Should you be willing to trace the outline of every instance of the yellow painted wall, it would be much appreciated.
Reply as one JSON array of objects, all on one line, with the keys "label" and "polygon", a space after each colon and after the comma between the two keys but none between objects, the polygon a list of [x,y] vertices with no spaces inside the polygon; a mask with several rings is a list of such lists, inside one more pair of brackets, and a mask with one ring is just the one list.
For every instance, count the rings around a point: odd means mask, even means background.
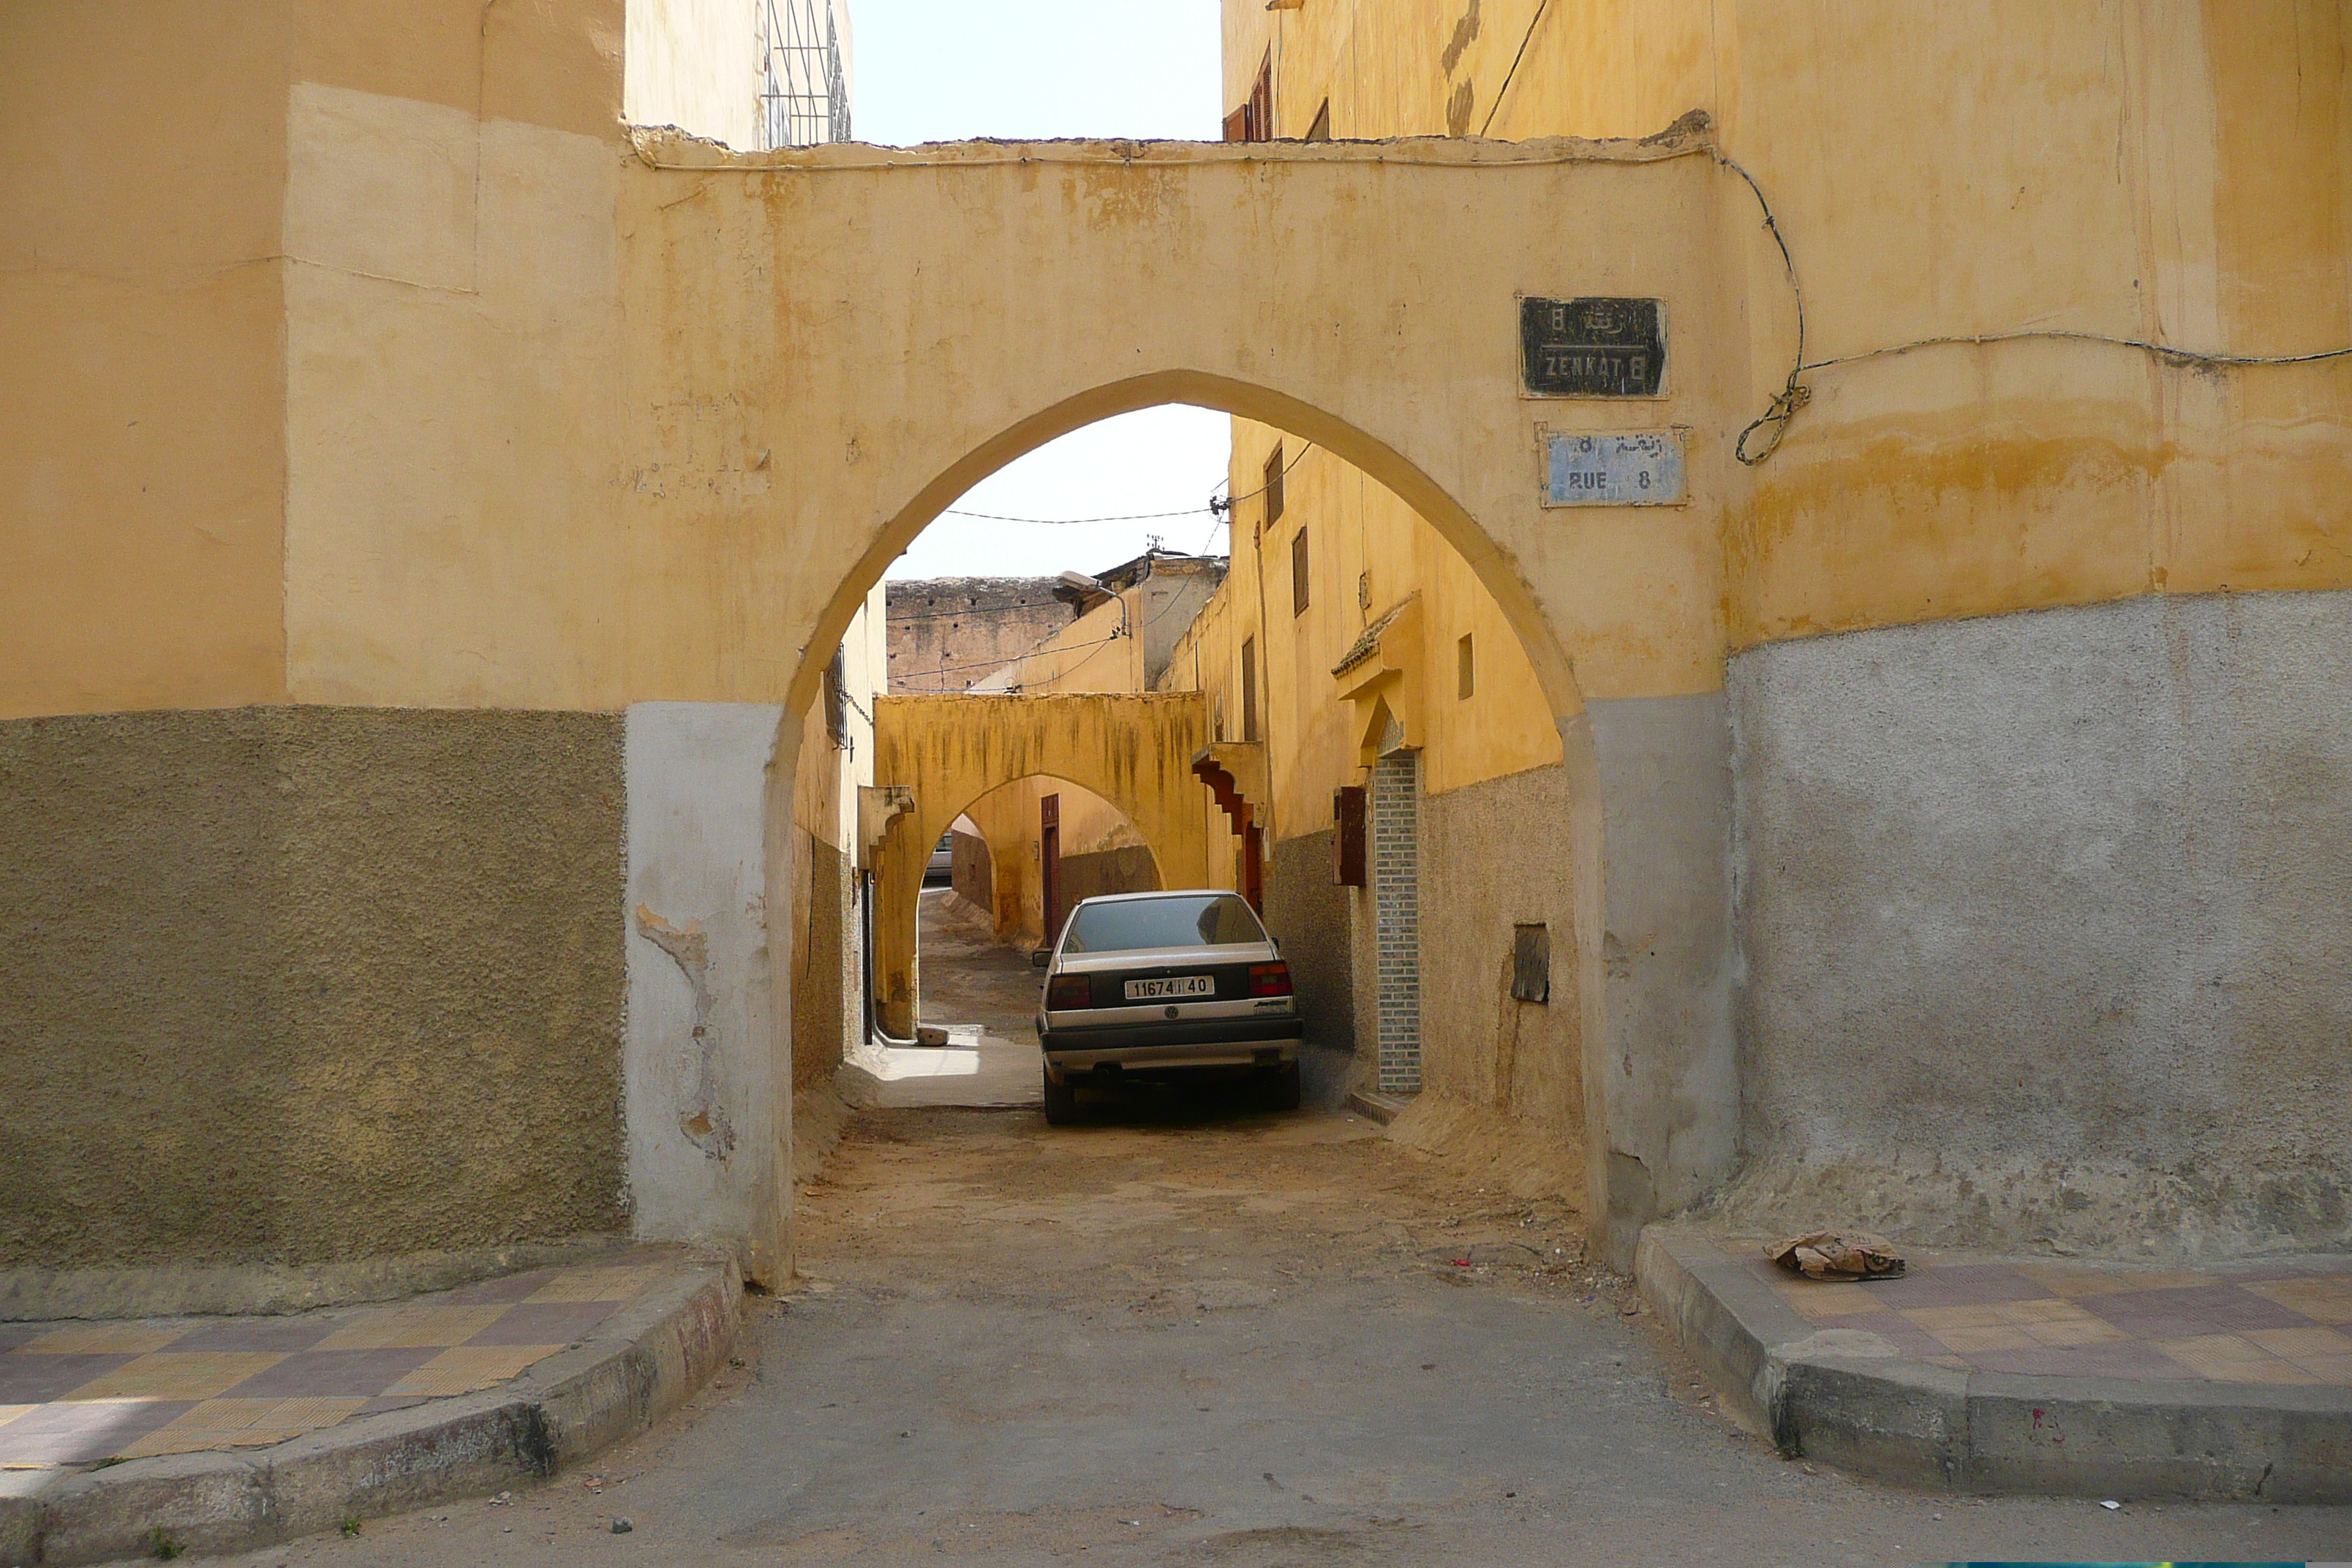
[{"label": "yellow painted wall", "polygon": [[[259,700],[611,708],[641,699],[769,700],[814,689],[803,648],[830,647],[885,561],[940,499],[1073,421],[1120,410],[1119,365],[1165,390],[1335,442],[1315,407],[1412,463],[1464,508],[1444,527],[1528,647],[1548,702],[1712,690],[1727,648],[1817,631],[2171,591],[2352,583],[2352,362],[2204,372],[2093,342],[1927,348],[1822,368],[1780,454],[1750,471],[1722,450],[1784,379],[1795,343],[1789,290],[1747,187],[1700,155],[1636,167],[1624,149],[1565,169],[1489,142],[1324,149],[819,151],[753,166],[649,146],[650,168],[622,140],[621,0],[499,6],[290,0],[199,31],[152,5],[68,21],[51,6],[5,10],[1,111],[32,156],[0,184],[9,417],[0,423],[0,521],[10,547],[0,710],[16,713]],[[1645,132],[1700,107],[1772,201],[1806,288],[1809,356],[1864,354],[1937,334],[2067,330],[2259,353],[2342,346],[2352,335],[2344,17],[2329,4],[1844,6],[1816,0],[1565,4],[1458,1],[1327,0],[1276,12],[1228,5],[1228,98],[1274,46],[1282,125],[1295,132],[1328,94],[1340,136],[1447,130],[1465,82],[1472,118],[1498,135]],[[1674,397],[1645,408],[1511,399],[1513,291],[1656,291],[1671,300]],[[1623,427],[1655,418],[1691,426],[1694,506],[1668,514],[1542,513],[1527,503],[1532,426]],[[1294,474],[1294,506],[1371,539],[1379,512],[1315,453]],[[1432,632],[1456,612],[1443,566],[1428,571]],[[1268,436],[1244,434],[1238,489]]]},{"label": "yellow painted wall", "polygon": [[[1218,595],[1216,614],[1195,623],[1164,675],[1160,689],[1213,690],[1221,740],[1243,741],[1242,641],[1257,643],[1260,738],[1269,746],[1272,799],[1255,803],[1271,840],[1327,828],[1335,784],[1362,782],[1361,710],[1339,700],[1340,683],[1331,673],[1370,626],[1412,600],[1416,608],[1404,689],[1390,699],[1424,757],[1423,788],[1432,794],[1561,761],[1561,745],[1551,710],[1516,632],[1458,552],[1398,498],[1357,468],[1262,424],[1236,420],[1233,479],[1235,501],[1233,566]],[[1268,528],[1263,469],[1278,446],[1286,467],[1283,515]],[[1303,529],[1307,534],[1307,607],[1295,610],[1293,542]],[[1471,638],[1472,694],[1460,696],[1459,642]]]},{"label": "yellow painted wall", "polygon": [[[2017,0],[1857,6],[1829,0],[1328,0],[1286,12],[1227,0],[1225,101],[1238,104],[1270,50],[1280,132],[1298,136],[1328,95],[1335,134],[1646,135],[1693,108],[1713,115],[1723,148],[1755,175],[1789,241],[1806,298],[1807,361],[1841,359],[1939,337],[2059,330],[2248,355],[2289,355],[2352,345],[2352,136],[2346,132],[2347,14],[2336,0],[2038,5]],[[1771,463],[1733,479],[1721,517],[1727,645],[2159,592],[2340,586],[2352,581],[2352,361],[2201,372],[2111,343],[2050,341],[1927,348],[1810,371],[1813,396]],[[1794,315],[1777,252],[1757,242],[1755,206],[1727,202],[1722,231],[1749,300],[1744,340],[1722,343],[1759,413],[1794,356]]]},{"label": "yellow painted wall", "polygon": [[0,717],[113,709],[218,706],[283,700],[283,287],[278,215],[286,165],[290,4],[257,3],[225,12],[137,0],[97,8],[23,3],[0,7],[0,134],[16,152],[0,175]]}]

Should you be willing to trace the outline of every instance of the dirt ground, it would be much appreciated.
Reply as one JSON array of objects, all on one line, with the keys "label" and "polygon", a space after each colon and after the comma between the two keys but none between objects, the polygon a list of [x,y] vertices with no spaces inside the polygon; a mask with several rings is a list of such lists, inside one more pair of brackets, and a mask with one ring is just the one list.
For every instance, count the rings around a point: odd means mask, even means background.
[{"label": "dirt ground", "polygon": [[803,1281],[782,1299],[755,1301],[736,1366],[677,1417],[595,1466],[502,1500],[441,1507],[243,1560],[254,1564],[900,1563],[920,1559],[1012,1564],[1190,1564],[1883,1563],[1995,1558],[2352,1558],[2352,1510],[1949,1498],[1862,1483],[1789,1460],[1726,1424],[1620,1281],[1586,1268],[1571,1213],[1486,1190],[1343,1112],[1261,1113],[1213,1097],[1113,1106],[1079,1128],[1048,1129],[1034,1110],[869,1109],[850,1123],[826,1173],[802,1194]]}]

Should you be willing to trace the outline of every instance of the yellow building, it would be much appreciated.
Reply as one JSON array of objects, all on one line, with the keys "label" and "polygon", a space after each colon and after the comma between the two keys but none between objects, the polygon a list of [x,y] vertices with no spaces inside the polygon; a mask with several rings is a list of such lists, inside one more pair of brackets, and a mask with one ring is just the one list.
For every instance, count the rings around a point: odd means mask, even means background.
[{"label": "yellow building", "polygon": [[[1235,421],[1233,574],[1169,680],[1200,663],[1228,739],[1266,745],[1269,911],[1325,1015],[1351,1011],[1359,1083],[1442,1090],[1559,1124],[1580,1061],[1598,1071],[1594,1189],[1612,1216],[1678,1208],[1738,1170],[1723,1207],[1775,1218],[1834,1214],[1958,1241],[2060,1227],[2104,1243],[2192,1210],[2220,1232],[2326,1223],[2352,1152],[2300,1115],[2265,1125],[2258,1083],[2342,1079],[2342,1047],[2281,1019],[2348,1016],[2306,984],[2346,951],[2344,860],[2315,872],[2295,847],[2342,841],[2352,782],[2343,750],[2352,542],[2349,11],[2335,0],[2040,7],[1630,0],[1225,0],[1227,139],[1636,137],[1705,123],[1734,193],[1721,219],[1745,258],[1721,366],[1756,392],[1720,490],[1679,512],[1552,513],[1565,549],[1655,562],[1622,580],[1646,603],[1625,634],[1575,653],[1605,792],[1655,805],[1607,824],[1603,1008],[1619,1045],[1580,1053],[1570,1017],[1512,999],[1528,921],[1574,919],[1544,870],[1572,854],[1559,744],[1517,640],[1459,555],[1381,485],[1275,426]],[[1331,794],[1359,784],[1399,793],[1399,844],[1420,844],[1418,1017],[1373,952],[1380,896],[1331,885]],[[1664,388],[1610,407],[1603,428],[1679,435],[1705,322],[1667,319]],[[2277,1194],[2268,1220],[2223,1195],[2237,1182]],[[1599,400],[1562,398],[1561,424],[1591,429]],[[1367,668],[1406,698],[1380,716]],[[2237,1162],[2294,1148],[2258,1176]]]},{"label": "yellow building", "polygon": [[[1192,863],[1261,893],[1349,1069],[1587,1154],[1587,1217],[1620,1263],[1646,1220],[1706,1201],[1759,1224],[1834,1216],[1932,1241],[2205,1253],[2352,1244],[2352,168],[2343,6],[2304,0],[2075,6],[1769,0],[1231,0],[1224,100],[1243,145],[1093,142],[765,150],[751,8],[652,0],[273,0],[222,18],[137,0],[115,7],[0,6],[0,1096],[40,1110],[0,1127],[0,1264],[226,1262],[497,1247],[595,1229],[730,1243],[771,1282],[788,1266],[794,1026],[835,1014],[815,972],[845,951],[823,924],[903,806],[833,735],[874,586],[915,535],[987,474],[1081,425],[1170,400],[1237,416],[1232,573],[1157,676],[1158,751],[1217,840]],[[1337,843],[1366,788],[1365,889]]]}]

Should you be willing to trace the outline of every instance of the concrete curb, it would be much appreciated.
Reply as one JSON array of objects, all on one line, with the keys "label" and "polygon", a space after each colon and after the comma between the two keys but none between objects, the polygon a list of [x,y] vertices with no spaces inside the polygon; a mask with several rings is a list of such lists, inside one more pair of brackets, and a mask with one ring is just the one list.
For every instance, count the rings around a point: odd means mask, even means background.
[{"label": "concrete curb", "polygon": [[1813,1458],[1862,1474],[1947,1490],[2130,1498],[2253,1499],[2280,1503],[2352,1502],[2352,1389],[2092,1377],[2032,1377],[1949,1369],[1887,1354],[1874,1334],[1813,1328],[1744,1267],[1696,1235],[1652,1225],[1640,1237],[1634,1273],[1642,1293],[1716,1384],[1727,1412],[1789,1455]]},{"label": "concrete curb", "polygon": [[527,1268],[586,1263],[630,1249],[628,1239],[615,1236],[586,1236],[563,1242],[455,1252],[426,1252],[352,1262],[309,1265],[171,1266],[72,1270],[0,1268],[0,1322],[219,1315],[274,1315],[436,1292]]},{"label": "concrete curb", "polygon": [[87,1564],[154,1556],[153,1532],[160,1531],[191,1554],[250,1551],[383,1514],[539,1479],[644,1430],[685,1401],[724,1361],[739,1328],[741,1279],[730,1261],[698,1263],[606,1321],[592,1340],[543,1360],[499,1387],[346,1422],[265,1449],[212,1452],[137,1460],[78,1474],[39,1497],[0,1499],[0,1563],[23,1566]]}]

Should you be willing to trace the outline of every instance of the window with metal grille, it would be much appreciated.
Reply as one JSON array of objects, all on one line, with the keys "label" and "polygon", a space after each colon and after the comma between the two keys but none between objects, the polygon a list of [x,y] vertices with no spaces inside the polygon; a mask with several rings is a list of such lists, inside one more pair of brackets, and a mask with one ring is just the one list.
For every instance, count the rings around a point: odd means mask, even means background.
[{"label": "window with metal grille", "polygon": [[1292,594],[1294,616],[1303,613],[1309,604],[1309,551],[1307,528],[1302,526],[1293,539],[1291,548],[1291,563]]},{"label": "window with metal grille", "polygon": [[758,0],[759,44],[761,63],[760,98],[762,149],[813,145],[851,140],[849,96],[841,47],[835,0]]},{"label": "window with metal grille", "polygon": [[845,648],[837,647],[824,671],[824,684],[828,737],[836,747],[846,747],[848,733],[848,696],[845,680]]}]

